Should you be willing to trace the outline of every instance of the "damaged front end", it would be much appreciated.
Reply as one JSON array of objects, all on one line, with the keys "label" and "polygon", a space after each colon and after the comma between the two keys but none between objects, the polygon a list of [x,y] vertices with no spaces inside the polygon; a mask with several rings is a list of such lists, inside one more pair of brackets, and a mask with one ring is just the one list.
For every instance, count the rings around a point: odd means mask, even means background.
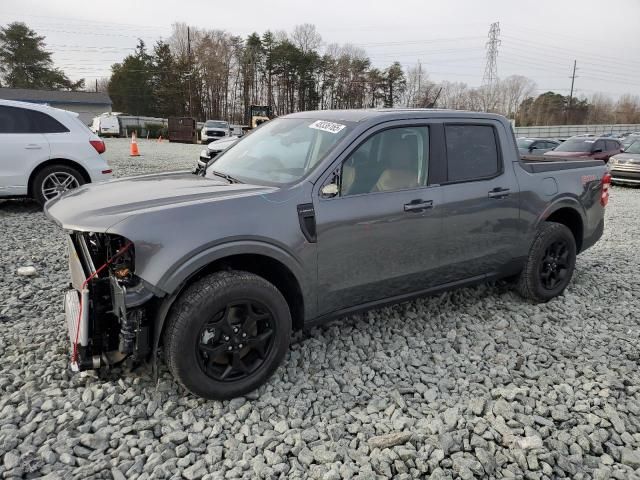
[{"label": "damaged front end", "polygon": [[72,279],[69,290],[65,296],[65,313],[71,344],[71,369],[79,371],[113,365],[127,359],[143,362],[151,352],[152,293],[144,287],[143,281],[135,275],[135,249],[133,244],[119,235],[102,233],[70,232],[68,239],[69,263]]}]

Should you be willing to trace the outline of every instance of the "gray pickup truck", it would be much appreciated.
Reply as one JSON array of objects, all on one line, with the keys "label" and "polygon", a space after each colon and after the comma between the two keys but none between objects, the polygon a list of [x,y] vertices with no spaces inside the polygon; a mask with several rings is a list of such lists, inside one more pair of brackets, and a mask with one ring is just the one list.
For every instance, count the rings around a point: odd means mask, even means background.
[{"label": "gray pickup truck", "polygon": [[241,395],[263,384],[285,358],[292,331],[361,310],[499,278],[511,279],[520,293],[530,301],[545,302],[562,293],[572,277],[577,254],[593,245],[602,236],[610,179],[603,162],[590,160],[522,161],[508,120],[498,115],[455,111],[386,109],[302,112],[272,120],[221,154],[202,176],[182,172],[147,175],[80,187],[46,204],[46,214],[67,231],[72,282],[64,300],[71,347],[71,367],[76,370],[97,368],[123,362],[157,361],[161,351],[173,375],[187,390],[205,398],[220,399]]}]

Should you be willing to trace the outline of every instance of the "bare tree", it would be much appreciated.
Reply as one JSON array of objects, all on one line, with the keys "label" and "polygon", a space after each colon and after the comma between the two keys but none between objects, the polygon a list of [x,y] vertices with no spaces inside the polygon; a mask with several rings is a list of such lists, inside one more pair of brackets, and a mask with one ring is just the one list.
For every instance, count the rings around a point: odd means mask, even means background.
[{"label": "bare tree", "polygon": [[318,50],[322,42],[322,37],[317,31],[315,25],[307,23],[296,25],[292,34],[291,35],[292,43],[300,49],[305,54],[311,51]]},{"label": "bare tree", "polygon": [[520,105],[525,99],[534,95],[536,87],[535,82],[528,78],[520,75],[512,75],[499,82],[497,94],[498,98],[497,107],[497,111],[510,118],[515,118]]}]

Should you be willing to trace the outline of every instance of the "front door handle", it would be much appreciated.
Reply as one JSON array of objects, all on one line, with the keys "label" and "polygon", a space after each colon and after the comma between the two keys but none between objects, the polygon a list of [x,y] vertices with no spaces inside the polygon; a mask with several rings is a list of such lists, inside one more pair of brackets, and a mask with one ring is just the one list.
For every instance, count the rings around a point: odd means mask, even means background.
[{"label": "front door handle", "polygon": [[428,200],[426,201],[419,199],[410,202],[404,205],[404,212],[419,212],[428,209],[433,208],[433,200]]},{"label": "front door handle", "polygon": [[42,146],[35,144],[29,144],[25,146],[25,149],[34,150],[38,149],[42,149]]},{"label": "front door handle", "polygon": [[510,194],[510,189],[497,187],[492,190],[488,192],[488,197],[498,199],[506,197]]}]

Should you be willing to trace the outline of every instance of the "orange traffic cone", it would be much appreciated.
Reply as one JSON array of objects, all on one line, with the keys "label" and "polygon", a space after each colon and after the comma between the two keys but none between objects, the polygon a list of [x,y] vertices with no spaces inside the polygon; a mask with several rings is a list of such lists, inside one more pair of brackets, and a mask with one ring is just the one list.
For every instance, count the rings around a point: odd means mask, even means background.
[{"label": "orange traffic cone", "polygon": [[140,156],[139,150],[138,149],[135,131],[133,133],[132,131],[131,141],[130,152],[130,156]]}]

